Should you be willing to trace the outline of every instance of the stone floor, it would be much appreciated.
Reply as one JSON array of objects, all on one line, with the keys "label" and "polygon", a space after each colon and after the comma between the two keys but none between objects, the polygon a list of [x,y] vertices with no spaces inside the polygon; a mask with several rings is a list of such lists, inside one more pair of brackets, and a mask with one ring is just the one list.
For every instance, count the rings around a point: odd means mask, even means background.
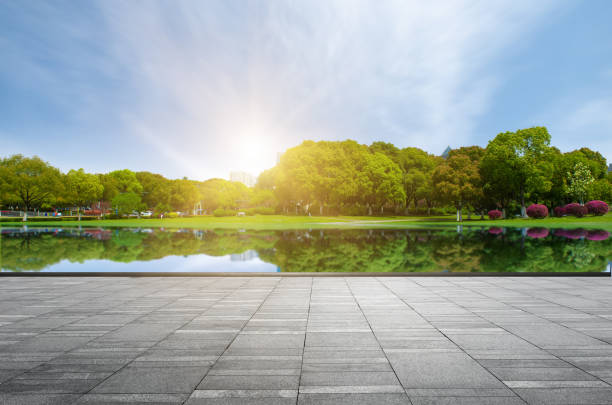
[{"label": "stone floor", "polygon": [[329,277],[255,278],[68,278],[0,277],[0,404],[249,404],[256,404],[574,404],[612,404],[612,282],[606,278],[372,278]]}]

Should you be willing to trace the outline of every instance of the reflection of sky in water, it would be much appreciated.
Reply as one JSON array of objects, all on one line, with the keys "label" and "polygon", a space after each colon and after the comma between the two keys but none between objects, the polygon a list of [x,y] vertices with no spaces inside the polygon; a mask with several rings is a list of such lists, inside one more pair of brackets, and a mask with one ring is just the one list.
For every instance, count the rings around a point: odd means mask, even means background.
[{"label": "reflection of sky in water", "polygon": [[149,261],[134,261],[127,263],[104,260],[88,260],[83,263],[71,262],[67,260],[63,260],[44,269],[43,272],[275,272],[280,271],[276,265],[264,262],[255,255],[248,260],[236,260],[236,255],[228,255],[219,257],[203,255],[193,255],[188,257],[178,256],[168,256],[161,259]]}]

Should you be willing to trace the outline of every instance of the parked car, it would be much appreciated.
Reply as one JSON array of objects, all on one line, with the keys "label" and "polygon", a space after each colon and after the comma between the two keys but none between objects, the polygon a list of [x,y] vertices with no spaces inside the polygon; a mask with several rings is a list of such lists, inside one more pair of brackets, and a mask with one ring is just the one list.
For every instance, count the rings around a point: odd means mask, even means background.
[{"label": "parked car", "polygon": [[150,217],[154,214],[153,213],[152,211],[144,211],[139,214],[143,217]]}]

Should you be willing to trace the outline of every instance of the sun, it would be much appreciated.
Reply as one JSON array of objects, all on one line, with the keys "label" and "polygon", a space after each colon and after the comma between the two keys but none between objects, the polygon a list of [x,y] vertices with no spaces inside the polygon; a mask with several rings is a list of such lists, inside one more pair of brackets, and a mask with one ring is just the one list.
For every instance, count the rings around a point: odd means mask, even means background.
[{"label": "sun", "polygon": [[241,136],[237,141],[236,156],[237,164],[241,165],[237,169],[246,171],[254,175],[258,175],[261,171],[274,166],[276,153],[278,148],[272,140],[270,136],[261,135],[257,133],[251,133]]}]

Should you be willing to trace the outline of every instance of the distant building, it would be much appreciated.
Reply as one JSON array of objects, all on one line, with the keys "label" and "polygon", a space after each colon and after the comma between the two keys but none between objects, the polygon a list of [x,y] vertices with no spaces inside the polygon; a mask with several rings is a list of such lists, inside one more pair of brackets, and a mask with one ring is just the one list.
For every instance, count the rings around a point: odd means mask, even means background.
[{"label": "distant building", "polygon": [[450,146],[447,146],[447,147],[444,151],[441,156],[442,158],[447,159],[449,156],[449,154],[451,150]]},{"label": "distant building", "polygon": [[240,182],[244,184],[249,187],[251,187],[255,186],[256,180],[256,178],[252,175],[248,173],[240,171],[233,171],[231,172],[230,173],[230,181]]}]

